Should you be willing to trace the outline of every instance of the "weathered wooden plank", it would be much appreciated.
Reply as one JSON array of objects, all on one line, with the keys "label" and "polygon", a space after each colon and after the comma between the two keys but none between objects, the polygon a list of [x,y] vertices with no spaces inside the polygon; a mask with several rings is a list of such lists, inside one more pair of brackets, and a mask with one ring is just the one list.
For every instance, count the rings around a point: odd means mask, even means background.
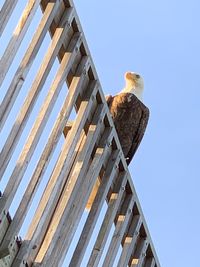
[{"label": "weathered wooden plank", "polygon": [[0,267],[11,266],[13,261],[15,258],[19,250],[20,244],[21,243],[19,239],[18,238],[14,238],[16,239],[13,239],[13,241],[10,245],[10,254],[4,257],[1,256],[0,263]]},{"label": "weathered wooden plank", "polygon": [[[66,174],[67,170],[67,169],[64,172],[62,168],[64,163],[67,162],[69,166],[66,166],[70,168],[70,157],[73,152],[80,135],[82,129],[84,125],[87,118],[88,113],[89,113],[93,103],[94,98],[89,98],[90,94],[91,94],[95,95],[97,91],[97,87],[98,85],[96,81],[92,81],[89,86],[89,89],[87,93],[87,96],[84,101],[82,101],[80,109],[79,109],[77,117],[74,123],[66,141],[62,150],[62,153],[59,158],[59,162],[56,164],[57,168],[53,171],[53,175],[57,178],[57,174],[62,173],[62,175]],[[28,232],[27,238],[31,237],[33,232],[29,228],[29,234]],[[51,186],[53,190],[54,183],[57,182],[53,180]],[[47,195],[47,193],[44,197],[48,199]],[[33,224],[34,228],[35,223],[35,221]],[[39,209],[41,212],[41,206]],[[73,144],[72,148],[71,144]],[[69,162],[67,161],[69,158]]]},{"label": "weathered wooden plank", "polygon": [[[43,86],[51,68],[58,53],[68,30],[67,24],[68,22],[69,11],[68,9],[64,15],[63,14],[63,19],[60,26],[56,31],[53,37],[51,44],[48,49],[34,81],[24,103],[17,117],[15,124],[14,124],[10,133],[2,150],[0,155],[1,161],[0,173],[0,177],[2,177],[9,162],[13,152],[15,148],[18,143],[20,136],[24,128],[31,113],[31,111]],[[78,32],[74,34],[79,34]]]},{"label": "weathered wooden plank", "polygon": [[7,209],[8,210],[18,186],[22,178],[30,161],[38,141],[46,124],[48,118],[54,105],[60,91],[70,69],[72,65],[78,49],[81,43],[81,39],[80,35],[75,35],[72,39],[69,46],[68,50],[65,54],[62,61],[55,78],[48,93],[40,111],[39,115],[36,119],[35,123],[31,131],[18,160],[15,168],[13,172],[5,189],[4,194],[2,198],[1,205],[1,210]]},{"label": "weathered wooden plank", "polygon": [[121,208],[121,210],[116,221],[116,225],[115,228],[106,256],[104,260],[103,267],[112,267],[114,264],[115,259],[120,245],[122,241],[124,234],[131,217],[132,213],[133,206],[134,204],[134,197],[133,200],[125,202]]},{"label": "weathered wooden plank", "polygon": [[0,38],[2,34],[13,11],[18,1],[19,0],[6,0],[3,5],[0,11]]},{"label": "weathered wooden plank", "polygon": [[[51,244],[53,245],[51,250],[48,250],[49,253],[46,254],[43,260],[42,264],[47,267],[51,264],[54,266],[58,266],[61,267],[64,261],[66,253],[68,250],[82,214],[84,210],[91,191],[96,180],[99,174],[103,164],[107,161],[109,155],[110,147],[107,146],[107,140],[112,138],[112,129],[106,128],[99,145],[96,151],[93,159],[89,167],[88,171],[81,187],[75,196],[71,198],[72,204],[70,209],[65,209],[56,233],[55,234],[53,242]],[[61,237],[59,234],[59,232],[65,233]],[[66,225],[66,219],[69,222]]]},{"label": "weathered wooden plank", "polygon": [[[72,8],[74,13],[74,7],[69,5],[64,2],[66,1],[61,1],[59,8],[54,18],[53,22],[50,27],[50,31],[49,31],[51,36],[53,36],[55,32],[57,27],[59,27],[59,23],[61,15],[64,9],[68,8],[68,9]],[[60,50],[58,56],[58,58],[59,62],[61,60],[63,51],[66,47],[66,42],[63,42],[63,45]],[[68,32],[67,34],[69,38],[71,38],[70,37],[74,31],[77,32],[77,28],[70,27]],[[44,10],[45,10],[47,3],[48,5],[48,0],[42,0],[41,3],[41,9]],[[71,26],[71,23],[69,23],[69,26]],[[73,13],[73,17],[74,18],[74,15]],[[75,20],[73,19],[73,21]]]},{"label": "weathered wooden plank", "polygon": [[95,226],[100,212],[104,202],[109,189],[118,171],[117,167],[119,162],[120,156],[119,150],[115,150],[111,155],[110,159],[109,160],[99,188],[88,216],[80,237],[69,266],[71,267],[80,266],[83,257]]},{"label": "weathered wooden plank", "polygon": [[136,246],[136,244],[138,237],[140,228],[142,224],[142,219],[140,215],[134,215],[133,218],[132,222],[130,226],[126,237],[124,242],[122,251],[117,267],[120,267],[127,266],[129,262],[131,256]]},{"label": "weathered wooden plank", "polygon": [[144,264],[144,260],[146,255],[146,251],[149,244],[149,242],[145,239],[147,238],[140,237],[138,241],[136,249],[134,253],[133,254],[133,259],[132,257],[130,266],[133,267],[142,267]]},{"label": "weathered wooden plank", "polygon": [[[18,253],[15,258],[12,264],[12,267],[18,266],[19,267],[27,267],[27,265],[25,261],[21,261],[22,256],[23,258],[24,253],[26,253],[27,248],[30,242],[30,241],[25,240],[23,241]],[[5,267],[4,265],[3,267]]]},{"label": "weathered wooden plank", "polygon": [[77,70],[76,77],[74,77],[69,88],[69,92],[64,103],[56,122],[48,141],[47,145],[46,145],[38,163],[28,186],[22,199],[7,233],[7,240],[12,239],[13,233],[17,233],[19,228],[22,224],[30,206],[33,198],[39,185],[50,160],[60,136],[61,136],[64,126],[68,120],[69,116],[78,94],[83,90],[84,86],[83,87],[85,77],[84,70],[87,72],[89,65],[88,57],[83,57],[83,58]]},{"label": "weathered wooden plank", "polygon": [[40,3],[40,0],[29,0],[24,10],[17,26],[13,33],[13,35],[0,61],[0,86],[1,86],[6,74],[8,71],[20,46],[21,43],[26,33],[31,22]]},{"label": "weathered wooden plank", "polygon": [[151,258],[147,258],[145,262],[144,267],[155,267],[156,265],[155,260],[152,256]]},{"label": "weathered wooden plank", "polygon": [[[68,198],[68,193],[67,195],[63,195],[63,192],[62,194],[52,217],[52,219],[49,225],[43,241],[39,251],[35,259],[35,264],[34,262],[33,267],[37,266],[36,262],[41,264],[43,258],[52,240],[52,238],[55,232],[60,221],[61,215],[62,217],[62,212],[65,208],[67,204],[67,203],[64,202],[66,197],[67,200],[70,196]],[[68,180],[71,178],[71,173],[73,173],[75,169],[75,167],[78,161],[78,159],[80,152],[84,147],[86,140],[86,135],[83,129],[81,135],[81,136],[79,141],[76,147],[76,152],[74,156],[73,157],[73,162],[74,162],[70,172]]]},{"label": "weathered wooden plank", "polygon": [[0,243],[1,243],[5,234],[6,233],[9,226],[11,222],[11,219],[9,213],[8,214],[5,210],[1,218],[0,223],[0,227],[1,225],[0,230]]},{"label": "weathered wooden plank", "polygon": [[[77,143],[80,137],[81,132],[85,123],[93,103],[93,96],[97,94],[98,84],[96,81],[91,82],[84,100],[82,102],[78,112],[77,117],[67,138],[65,142],[62,150],[58,160],[52,174],[41,200],[36,212],[35,216],[32,221],[28,232],[25,238],[30,241],[30,245],[27,249],[28,261],[32,262],[34,259],[41,245],[47,229],[56,206],[64,185],[66,181],[67,177],[66,176],[67,170],[71,168],[73,158],[73,154]],[[34,247],[36,249],[31,249]]]},{"label": "weathered wooden plank", "polygon": [[[87,135],[84,140],[83,145],[77,155],[74,168],[72,170],[69,176],[61,197],[58,204],[52,220],[47,232],[46,236],[41,249],[37,256],[36,261],[41,261],[43,257],[46,252],[55,232],[56,231],[62,215],[65,209],[70,209],[69,207],[72,201],[72,198],[75,193],[75,186],[76,188],[76,194],[80,191],[80,187],[82,182],[84,178],[84,175],[88,167],[90,157],[94,147],[95,143],[99,137],[100,131],[103,126],[103,118],[105,114],[104,111],[103,105],[99,105],[94,115],[94,118],[88,131]],[[73,190],[73,195],[72,193]]]},{"label": "weathered wooden plank", "polygon": [[59,3],[60,2],[57,1],[53,2],[49,2],[45,10],[41,20],[37,29],[25,54],[15,74],[13,79],[3,100],[0,106],[0,132],[2,128],[17,97],[25,80],[28,73],[32,65],[44,38],[48,30],[56,12],[58,8]]},{"label": "weathered wooden plank", "polygon": [[[73,8],[73,6],[68,6],[64,4],[64,0],[63,2],[62,0],[58,2],[60,2],[59,8],[56,14],[55,15],[53,22],[51,25],[50,29],[50,33],[51,37],[53,36],[56,29],[59,25],[60,19],[64,10],[67,8]],[[45,9],[48,4],[49,0],[41,0],[41,3],[40,6],[43,13]]]},{"label": "weathered wooden plank", "polygon": [[[115,190],[114,190],[111,195],[108,205],[108,209],[107,210],[102,224],[99,232],[94,246],[87,265],[88,267],[97,266],[100,260],[100,258],[102,254],[111,228],[113,223],[114,223],[114,219],[119,208],[122,203],[121,202],[125,187],[121,187],[123,188],[117,188],[120,190],[116,192]],[[124,179],[126,183],[126,175],[123,179]]]},{"label": "weathered wooden plank", "polygon": [[[7,197],[5,204],[3,210],[8,209],[11,202],[25,171],[27,166],[31,159],[33,153],[41,135],[54,104],[61,89],[64,82],[75,57],[77,52],[77,48],[80,46],[81,40],[80,36],[75,36],[71,41],[68,50],[71,52],[66,52],[63,58],[55,78],[49,91],[42,107],[29,136],[24,147],[16,166],[6,187],[4,192]],[[18,221],[17,224],[13,224],[9,232],[13,237],[18,232],[22,223],[22,219],[21,222]],[[8,233],[5,242],[1,245],[0,249],[7,247],[9,243],[12,238]],[[24,217],[22,213],[21,219]]]}]

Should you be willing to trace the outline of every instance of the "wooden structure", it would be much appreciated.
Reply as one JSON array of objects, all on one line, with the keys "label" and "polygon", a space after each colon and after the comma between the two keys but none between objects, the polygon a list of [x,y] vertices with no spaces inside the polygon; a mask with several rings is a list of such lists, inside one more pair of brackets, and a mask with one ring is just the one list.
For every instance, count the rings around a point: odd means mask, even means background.
[{"label": "wooden structure", "polygon": [[[88,261],[84,266],[131,266],[160,267],[132,181],[124,159],[116,132],[90,55],[79,20],[71,0],[27,0],[27,4],[2,56],[0,63],[0,85],[4,84],[8,85],[0,107],[0,127],[2,132],[7,123],[11,126],[3,144],[0,156],[0,178],[6,182],[0,198],[0,266],[11,266],[15,267],[30,266],[62,266],[71,245],[73,249],[69,263],[70,267],[80,266],[86,252]],[[0,35],[2,34],[19,1],[15,0],[4,0],[0,15]],[[22,59],[15,59],[18,51],[27,35],[32,21],[39,11],[40,19],[34,33],[29,30],[30,42],[26,48]],[[44,55],[39,57],[40,65],[29,87],[29,75],[46,36],[49,43],[45,48]],[[17,116],[11,116],[13,107],[18,99],[23,89],[24,101],[20,100],[20,108]],[[47,128],[42,144],[37,147],[49,121],[52,122],[52,113],[58,114],[53,120],[54,124],[51,128]],[[31,205],[35,198],[38,202],[34,216],[26,221],[28,214],[33,207]],[[96,185],[97,191],[93,198],[90,211],[85,210],[92,191]],[[20,241],[19,234],[25,221],[28,229],[26,235]],[[44,89],[50,75],[51,85],[46,86],[46,92],[41,103],[37,102]],[[12,78],[6,79],[6,75],[11,69],[13,62],[16,67]],[[16,199],[17,192],[23,182],[25,183],[20,197]],[[14,165],[12,157],[16,150],[20,153]],[[36,163],[30,172],[33,156],[38,156]],[[58,58],[57,71],[52,74],[51,70]],[[84,214],[85,218],[84,222],[80,227],[79,222]],[[54,107],[59,100],[59,110],[55,112]],[[92,238],[93,243],[89,253],[87,250]],[[12,210],[12,204],[15,209],[11,217],[8,211]],[[74,241],[74,234],[79,233],[78,239]],[[27,128],[28,132],[26,138],[22,137]],[[52,167],[50,173],[47,173],[50,164]],[[60,93],[64,91],[65,100]],[[11,174],[7,174],[12,166]],[[46,185],[41,189],[43,181]],[[95,228],[95,235],[91,237]]]}]

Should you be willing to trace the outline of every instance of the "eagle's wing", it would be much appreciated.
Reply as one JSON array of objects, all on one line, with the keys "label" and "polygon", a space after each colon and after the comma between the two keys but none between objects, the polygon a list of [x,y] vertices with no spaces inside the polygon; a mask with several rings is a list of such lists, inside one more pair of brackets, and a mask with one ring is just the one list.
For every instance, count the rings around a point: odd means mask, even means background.
[{"label": "eagle's wing", "polygon": [[127,163],[128,165],[131,161],[141,141],[145,132],[147,125],[149,117],[149,109],[145,106],[144,106],[142,114],[139,125],[138,129],[135,136],[131,147],[128,153],[127,158]]}]

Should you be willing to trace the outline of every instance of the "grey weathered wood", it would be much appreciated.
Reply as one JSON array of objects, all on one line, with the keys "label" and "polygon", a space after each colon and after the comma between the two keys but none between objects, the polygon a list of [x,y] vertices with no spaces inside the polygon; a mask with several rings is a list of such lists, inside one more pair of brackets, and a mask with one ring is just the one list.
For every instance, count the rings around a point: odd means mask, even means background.
[{"label": "grey weathered wood", "polygon": [[0,266],[2,267],[11,266],[13,261],[17,254],[19,250],[19,244],[17,238],[15,238],[14,240],[13,238],[12,244],[10,246],[10,251],[9,255],[7,255],[3,257],[1,257],[0,262]]},{"label": "grey weathered wood", "polygon": [[117,219],[115,228],[106,256],[104,260],[103,267],[112,267],[114,263],[117,253],[128,224],[130,221],[130,219],[132,214],[132,210],[134,203],[134,197],[132,201],[129,201],[122,206],[121,210]]},{"label": "grey weathered wood", "polygon": [[[98,87],[96,86],[99,84],[95,81],[90,84],[90,87],[87,93],[85,100],[81,102],[81,105],[78,112],[76,120],[63,146],[61,153],[51,176],[49,181],[36,212],[35,216],[32,221],[25,239],[31,240],[29,249],[27,247],[28,261],[32,262],[36,255],[42,243],[44,237],[57,203],[62,190],[65,183],[67,170],[69,170],[72,163],[73,155],[78,139],[79,140],[81,132],[86,121],[88,113],[89,113],[93,103],[93,99],[92,95],[96,95]],[[36,247],[36,249],[31,249],[32,247]]]},{"label": "grey weathered wood", "polygon": [[29,0],[24,10],[17,26],[13,33],[13,35],[0,61],[0,86],[1,86],[6,74],[8,71],[20,46],[21,43],[26,33],[34,15],[40,3],[40,0]]},{"label": "grey weathered wood", "polygon": [[[0,155],[1,161],[0,177],[2,177],[9,162],[13,152],[19,140],[21,134],[26,125],[28,119],[31,113],[33,107],[45,82],[50,70],[59,51],[63,41],[65,39],[68,29],[67,25],[68,21],[69,11],[68,11],[63,15],[63,19],[60,26],[56,31],[54,35],[51,43],[43,60],[38,72],[24,103],[17,117],[15,124],[14,124],[10,133],[2,150]],[[74,33],[78,35],[80,33]]]},{"label": "grey weathered wood", "polygon": [[[8,219],[9,217],[6,211],[5,210],[1,218],[1,221],[0,226],[1,224],[0,231],[0,243],[1,243],[3,239],[6,232],[7,231],[10,224],[10,220]],[[1,255],[1,250],[0,252],[0,257]]]},{"label": "grey weathered wood", "polygon": [[71,67],[77,52],[77,48],[79,48],[81,41],[80,35],[75,35],[72,39],[69,48],[69,52],[66,52],[64,56],[55,78],[48,93],[33,127],[29,135],[19,158],[7,185],[5,189],[3,197],[1,200],[1,207],[0,211],[5,209],[9,209],[9,205],[10,205],[19,185],[28,165],[29,161],[30,161],[43,130],[60,91],[66,79],[67,74]]},{"label": "grey weathered wood", "polygon": [[95,198],[89,214],[88,216],[80,237],[69,266],[71,267],[80,266],[83,257],[85,252],[94,228],[96,224],[99,215],[107,194],[113,180],[118,170],[117,166],[118,166],[120,155],[119,150],[115,150],[117,151],[114,151],[109,160],[104,174],[98,191]]},{"label": "grey weathered wood", "polygon": [[[67,74],[69,70],[76,55],[77,49],[79,47],[81,40],[79,36],[76,36],[74,40],[73,37],[68,50],[72,52],[66,52],[63,58],[55,78],[40,111],[40,115],[37,118],[29,136],[24,147],[16,166],[6,187],[4,193],[7,197],[4,207],[1,208],[4,210],[10,208],[8,207],[12,201],[13,197],[17,190],[19,184],[28,165],[27,163],[30,162],[32,154],[33,154],[40,137],[45,126],[48,118],[64,82],[65,82]],[[8,232],[14,234],[16,230],[18,232],[22,224],[18,221],[16,225],[14,223],[12,229]],[[7,233],[7,240],[0,247],[6,247],[12,238]],[[22,214],[21,219],[24,218]]]},{"label": "grey weathered wood", "polygon": [[155,267],[156,265],[155,260],[152,256],[151,258],[147,258],[145,262],[144,267]]},{"label": "grey weathered wood", "polygon": [[3,5],[0,11],[0,38],[3,32],[5,27],[6,27],[8,20],[9,22],[9,18],[10,18],[13,11],[18,1],[19,0],[6,0]]},{"label": "grey weathered wood", "polygon": [[[88,267],[97,266],[100,260],[100,258],[103,252],[104,247],[113,223],[114,223],[114,219],[119,208],[122,204],[121,200],[122,200],[123,193],[124,187],[120,188],[119,189],[119,193],[112,193],[108,204],[108,208],[107,210],[103,221],[99,232],[94,246],[87,265]],[[123,178],[126,183],[126,176]]]},{"label": "grey weathered wood", "polygon": [[12,267],[16,266],[23,267],[27,267],[27,265],[25,261],[21,261],[22,256],[23,258],[24,253],[26,253],[27,248],[30,242],[28,240],[24,240],[22,243],[22,244],[19,251],[14,260],[12,264]]},{"label": "grey weathered wood", "polygon": [[[49,225],[43,241],[41,246],[39,250],[35,259],[35,262],[39,262],[41,263],[52,241],[52,239],[54,235],[57,230],[58,225],[63,212],[66,207],[68,203],[69,202],[64,200],[68,200],[71,196],[69,191],[69,195],[67,191],[67,195],[62,193],[59,200],[56,208],[52,217],[51,221]],[[86,141],[86,136],[84,130],[83,130],[75,151],[77,152],[73,155],[73,158],[74,164],[72,167],[71,170],[72,173],[74,170],[74,166],[78,162],[77,159],[77,154],[79,154],[79,151],[83,149]],[[68,180],[71,178],[69,173]],[[34,262],[33,267],[37,266]]]},{"label": "grey weathered wood", "polygon": [[[80,109],[79,109],[77,117],[68,136],[69,136],[65,142],[62,152],[56,165],[58,167],[53,171],[52,178],[51,177],[52,181],[53,182],[49,183],[49,187],[48,190],[50,194],[56,182],[56,178],[61,171],[61,176],[62,176],[67,172],[62,169],[64,162],[68,163],[68,164],[65,168],[67,171],[67,167],[70,167],[71,164],[69,164],[70,160],[71,156],[73,153],[76,145],[76,141],[78,140],[81,133],[81,131],[84,125],[87,118],[87,116],[86,116],[89,112],[93,103],[93,97],[89,98],[90,94],[91,94],[95,95],[97,91],[97,85],[96,81],[90,83],[90,87],[87,93],[88,93],[88,97],[83,101],[82,101]],[[27,237],[31,237],[32,236],[32,232],[30,229]],[[47,194],[45,196],[46,200],[44,200],[45,203],[49,198]],[[60,179],[59,183],[63,184],[63,182],[61,178]],[[40,214],[41,212],[41,206],[37,209],[40,210]],[[35,229],[35,223],[34,221],[33,226]],[[41,205],[42,201],[41,201],[40,205]],[[66,160],[69,159],[69,161]]]},{"label": "grey weathered wood", "polygon": [[144,261],[146,254],[147,246],[148,248],[149,242],[145,239],[147,238],[144,238],[140,237],[138,241],[137,248],[136,246],[136,251],[134,252],[133,257],[131,260],[131,267],[142,267],[144,263]]},{"label": "grey weathered wood", "polygon": [[[75,198],[72,198],[72,204],[71,209],[65,209],[59,225],[58,226],[58,230],[60,227],[60,232],[65,233],[64,235],[60,236],[58,235],[59,231],[55,233],[55,237],[54,242],[52,242],[53,246],[53,250],[46,254],[44,259],[44,263],[42,262],[43,265],[47,267],[51,264],[54,266],[58,266],[61,267],[64,261],[66,252],[67,252],[79,221],[84,210],[85,206],[93,187],[96,180],[97,179],[103,164],[107,162],[109,154],[110,147],[108,147],[107,142],[112,136],[112,129],[106,128],[101,140],[100,144],[97,149],[95,153],[94,157],[90,165],[87,173],[80,190]],[[68,225],[64,222],[68,219]]]},{"label": "grey weathered wood", "polygon": [[87,70],[89,67],[88,62],[89,62],[87,57],[83,57],[83,59],[77,71],[76,77],[74,77],[71,83],[68,94],[53,129],[46,146],[43,152],[35,169],[34,173],[26,190],[17,210],[10,227],[6,235],[6,239],[8,240],[12,239],[13,235],[17,234],[19,228],[22,224],[30,206],[33,198],[40,183],[53,153],[60,136],[61,136],[63,128],[67,121],[78,94],[80,93],[83,88],[84,78],[85,80],[85,75],[83,70]]},{"label": "grey weathered wood", "polygon": [[46,8],[38,27],[25,54],[18,68],[2,102],[0,106],[0,132],[5,122],[14,103],[19,93],[28,73],[36,56],[44,38],[53,20],[55,14],[58,8],[59,3],[60,2],[57,1],[53,2],[49,2]]},{"label": "grey weathered wood", "polygon": [[94,115],[94,118],[86,136],[83,142],[82,146],[78,152],[75,163],[74,162],[74,167],[69,175],[68,179],[59,202],[56,209],[55,213],[47,232],[46,237],[44,241],[41,249],[37,257],[38,262],[43,257],[56,231],[62,215],[65,209],[71,209],[71,204],[73,200],[73,196],[78,194],[80,191],[80,187],[83,181],[84,177],[86,171],[89,166],[89,160],[96,141],[99,137],[100,131],[103,126],[102,120],[105,115],[103,105],[100,105],[97,109]]},{"label": "grey weathered wood", "polygon": [[138,240],[139,231],[141,227],[142,223],[142,218],[139,216],[141,215],[135,215],[134,214],[133,219],[124,242],[122,251],[117,267],[120,267],[127,266],[131,257],[132,254],[136,246],[137,238]]}]

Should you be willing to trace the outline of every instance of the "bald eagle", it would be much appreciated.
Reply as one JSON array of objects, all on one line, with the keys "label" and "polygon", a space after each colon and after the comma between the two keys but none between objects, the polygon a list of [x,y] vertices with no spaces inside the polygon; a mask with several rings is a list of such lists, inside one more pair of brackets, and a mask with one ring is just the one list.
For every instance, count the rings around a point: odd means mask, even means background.
[{"label": "bald eagle", "polygon": [[125,72],[125,88],[118,94],[114,96],[110,95],[106,97],[107,103],[114,122],[115,127],[118,134],[119,140],[128,165],[131,161],[142,139],[148,122],[149,116],[149,110],[143,103],[142,95],[144,88],[144,83],[142,78],[139,74],[132,72]]},{"label": "bald eagle", "polygon": [[[107,103],[114,122],[115,127],[118,134],[119,140],[128,165],[131,161],[142,139],[148,122],[149,116],[149,110],[143,103],[142,95],[143,93],[144,85],[142,77],[138,74],[133,72],[125,72],[125,82],[126,80],[125,88],[118,94],[114,96],[106,96]],[[89,198],[86,206],[86,210],[90,210],[100,185],[99,179],[97,179]],[[67,125],[64,130],[65,138],[70,128],[71,130],[71,125]]]}]

